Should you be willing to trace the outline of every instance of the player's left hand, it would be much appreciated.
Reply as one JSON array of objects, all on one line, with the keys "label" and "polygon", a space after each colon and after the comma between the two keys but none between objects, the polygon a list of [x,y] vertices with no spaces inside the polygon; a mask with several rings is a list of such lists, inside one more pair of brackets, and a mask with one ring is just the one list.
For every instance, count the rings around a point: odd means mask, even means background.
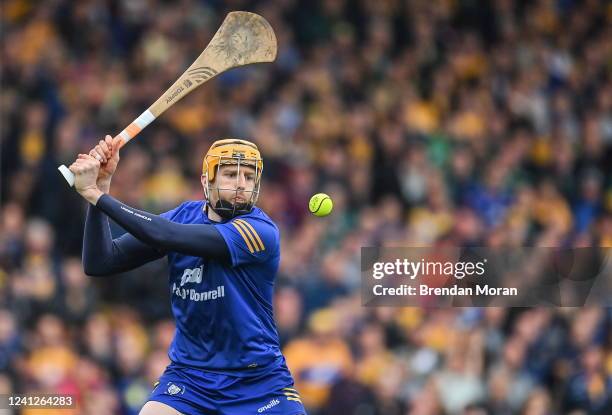
[{"label": "player's left hand", "polygon": [[92,156],[99,161],[101,166],[99,171],[97,183],[98,187],[103,191],[108,192],[110,189],[110,183],[119,161],[119,151],[124,142],[121,136],[118,136],[113,139],[110,135],[106,135],[104,140],[100,140],[99,142],[88,154]]},{"label": "player's left hand", "polygon": [[84,195],[85,192],[98,189],[96,183],[100,167],[100,162],[95,158],[87,154],[79,154],[79,155],[76,161],[70,165],[69,169],[75,174],[75,188],[79,194]]}]

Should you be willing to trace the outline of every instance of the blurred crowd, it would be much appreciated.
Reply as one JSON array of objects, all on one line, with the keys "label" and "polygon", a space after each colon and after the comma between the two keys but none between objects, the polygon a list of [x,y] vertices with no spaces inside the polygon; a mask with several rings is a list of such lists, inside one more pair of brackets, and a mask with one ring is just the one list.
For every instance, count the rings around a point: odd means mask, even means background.
[{"label": "blurred crowd", "polygon": [[[362,308],[359,259],[361,246],[612,247],[612,2],[603,0],[462,0],[174,1],[152,0],[3,0],[0,18],[1,51],[0,134],[1,153],[0,268],[0,393],[50,391],[74,394],[79,402],[78,414],[136,414],[168,360],[166,353],[174,332],[163,260],[115,277],[93,278],[84,275],[80,258],[85,204],[55,170],[94,146],[106,134],[117,134],[152,103],[201,52],[229,10],[250,10],[264,15],[278,34],[279,54],[275,64],[242,68],[223,74],[177,104],[125,148],[110,193],[129,205],[158,213],[203,196],[199,179],[203,155],[214,139],[236,137],[254,140],[264,155],[264,179],[259,205],[280,225],[283,255],[275,296],[275,315],[284,351],[302,397],[311,414],[464,415],[612,414],[612,313],[609,308]],[[309,196],[320,191],[333,196],[334,214],[324,219],[311,217],[306,209]]]}]

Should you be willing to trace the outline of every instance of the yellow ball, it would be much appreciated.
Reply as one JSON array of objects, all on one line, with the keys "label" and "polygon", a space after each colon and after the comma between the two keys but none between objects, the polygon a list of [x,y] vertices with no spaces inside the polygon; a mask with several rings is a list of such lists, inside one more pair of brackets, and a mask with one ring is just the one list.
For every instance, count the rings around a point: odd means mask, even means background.
[{"label": "yellow ball", "polygon": [[312,196],[309,202],[309,209],[312,214],[316,216],[321,217],[326,216],[330,214],[333,208],[333,203],[331,198],[327,194],[323,193],[319,193]]}]

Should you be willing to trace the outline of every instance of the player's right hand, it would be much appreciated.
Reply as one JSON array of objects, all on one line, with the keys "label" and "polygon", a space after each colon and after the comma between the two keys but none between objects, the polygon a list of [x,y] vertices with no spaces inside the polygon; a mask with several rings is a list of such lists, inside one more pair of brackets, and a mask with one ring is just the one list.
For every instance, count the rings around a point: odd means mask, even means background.
[{"label": "player's right hand", "polygon": [[79,194],[83,195],[85,192],[96,188],[96,182],[98,175],[98,170],[100,167],[99,161],[90,155],[80,154],[77,159],[69,168],[75,176],[75,188]]},{"label": "player's right hand", "polygon": [[119,136],[115,141],[110,135],[106,135],[105,139],[100,141],[88,154],[99,160],[101,164],[98,177],[98,184],[103,185],[109,183],[117,167],[120,158],[119,155],[119,151],[122,139]]}]

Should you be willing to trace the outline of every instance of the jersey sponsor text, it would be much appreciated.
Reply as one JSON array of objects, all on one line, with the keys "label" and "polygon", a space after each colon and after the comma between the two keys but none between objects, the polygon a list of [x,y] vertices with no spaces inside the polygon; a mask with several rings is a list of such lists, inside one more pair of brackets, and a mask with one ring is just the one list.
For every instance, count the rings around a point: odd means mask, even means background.
[{"label": "jersey sponsor text", "polygon": [[219,298],[225,297],[225,289],[224,285],[220,285],[214,290],[205,291],[199,292],[194,289],[186,289],[181,287],[177,287],[174,283],[172,288],[173,294],[185,300],[188,299],[194,301],[204,301],[215,300]]}]

